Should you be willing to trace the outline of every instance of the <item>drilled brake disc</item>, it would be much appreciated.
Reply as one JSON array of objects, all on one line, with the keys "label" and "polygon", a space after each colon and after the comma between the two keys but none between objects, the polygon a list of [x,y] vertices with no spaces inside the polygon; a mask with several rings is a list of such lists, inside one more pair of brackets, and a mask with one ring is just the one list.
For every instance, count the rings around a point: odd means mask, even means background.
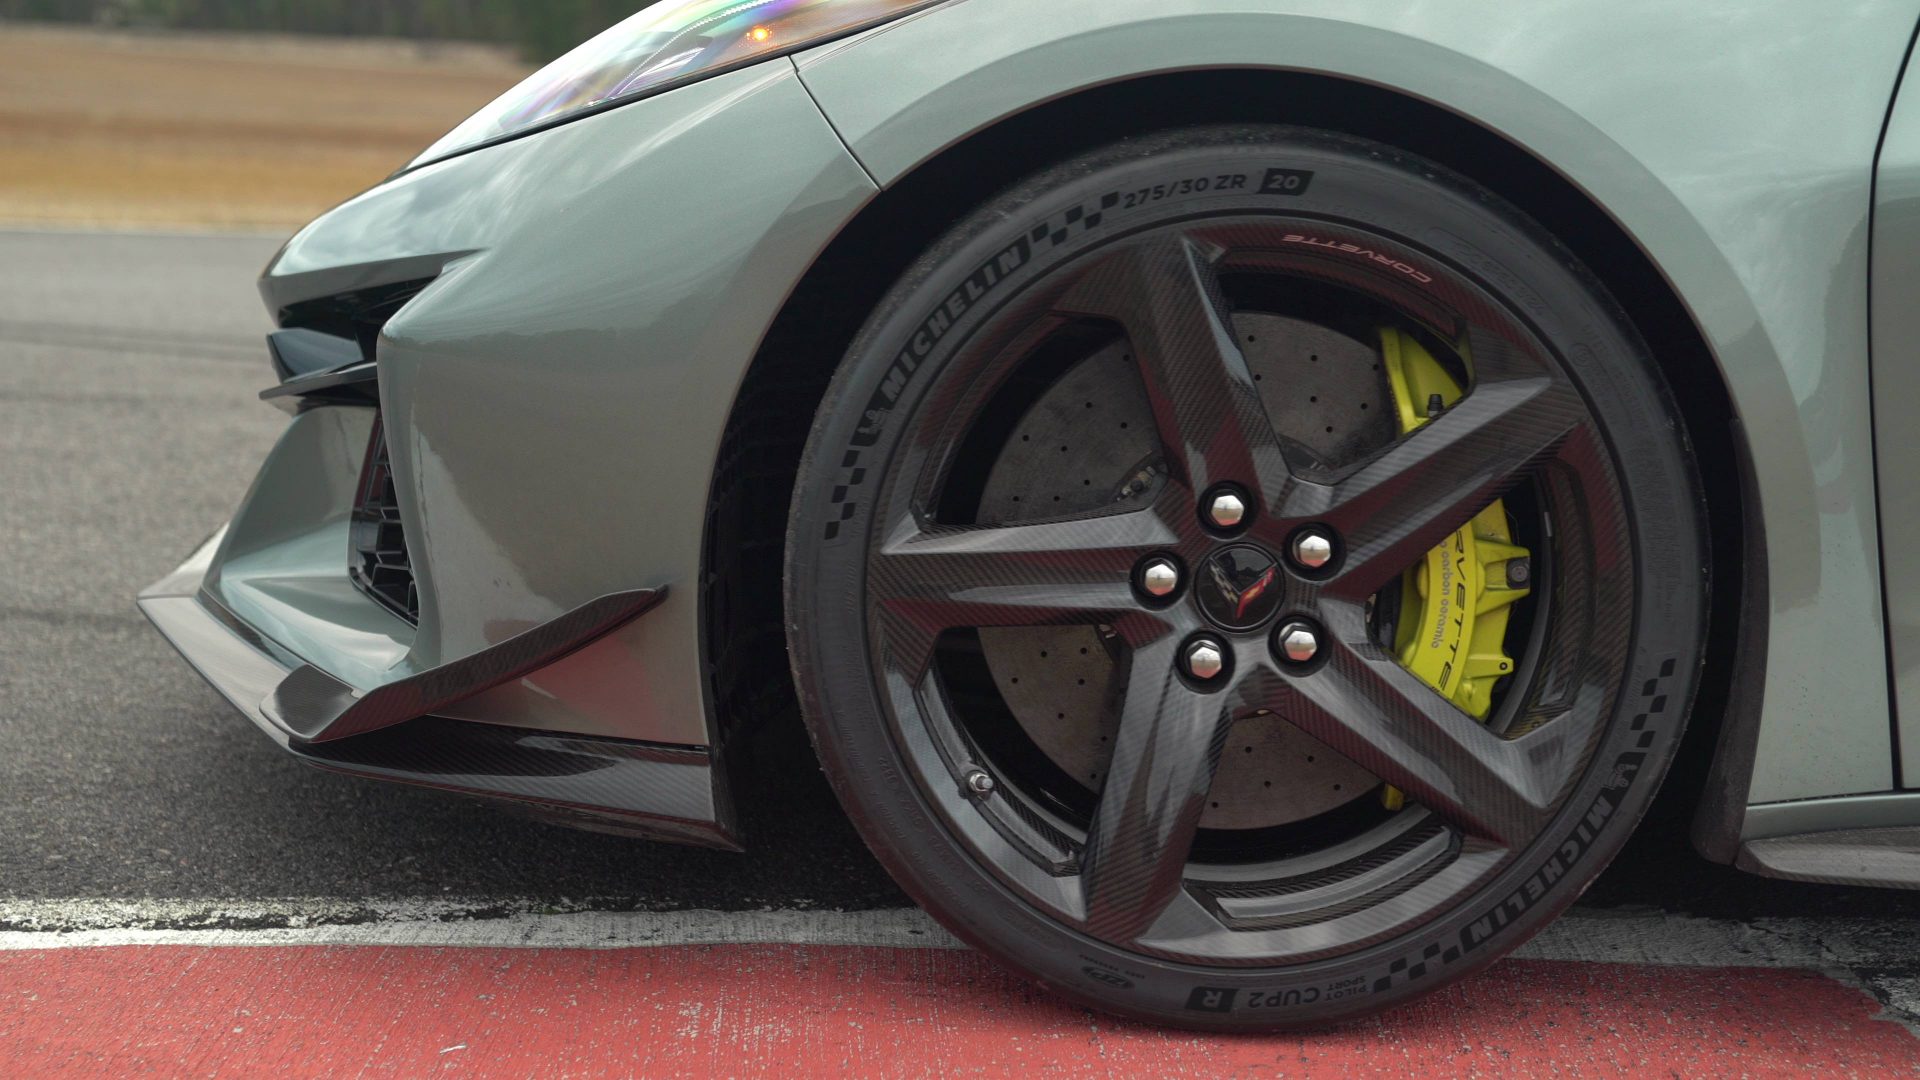
[{"label": "drilled brake disc", "polygon": [[[1159,452],[1153,419],[1134,364],[1121,342],[1096,353],[1067,371],[1022,417],[988,476],[978,520],[1004,523],[1097,510],[1138,489],[1142,472],[1155,468]],[[1275,429],[1328,467],[1349,463],[1394,440],[1399,434],[1393,395],[1377,346],[1304,321],[1259,312],[1235,315],[1235,330]],[[979,633],[986,662],[1003,699],[1028,738],[1064,773],[1094,792],[1101,790],[1119,717],[1117,705],[1125,678],[1108,643],[1094,627],[982,628]],[[1305,819],[1380,789],[1372,774],[1273,715],[1242,717],[1230,734],[1200,825],[1217,829],[1261,829]]]}]

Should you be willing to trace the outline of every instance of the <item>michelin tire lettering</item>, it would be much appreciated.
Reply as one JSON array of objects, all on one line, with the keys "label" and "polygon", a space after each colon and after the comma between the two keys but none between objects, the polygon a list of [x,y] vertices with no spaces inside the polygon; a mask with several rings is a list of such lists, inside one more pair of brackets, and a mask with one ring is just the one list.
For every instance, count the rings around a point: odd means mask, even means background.
[{"label": "michelin tire lettering", "polygon": [[[927,357],[953,325],[1034,257],[1037,250],[1055,248],[1110,221],[1114,212],[1141,208],[1174,196],[1249,191],[1293,197],[1305,194],[1315,175],[1313,171],[1273,167],[1264,169],[1256,186],[1254,172],[1215,172],[1179,177],[1162,184],[1125,191],[1111,191],[1035,223],[1027,233],[978,266],[962,286],[929,313],[912,334],[865,407],[868,420],[849,441],[842,456],[844,479],[831,496],[838,517],[825,523],[823,540],[840,540],[843,523],[858,513],[858,502],[852,497],[870,473],[863,465],[864,451],[874,445],[893,408]],[[1406,267],[1419,280],[1424,276]]]}]

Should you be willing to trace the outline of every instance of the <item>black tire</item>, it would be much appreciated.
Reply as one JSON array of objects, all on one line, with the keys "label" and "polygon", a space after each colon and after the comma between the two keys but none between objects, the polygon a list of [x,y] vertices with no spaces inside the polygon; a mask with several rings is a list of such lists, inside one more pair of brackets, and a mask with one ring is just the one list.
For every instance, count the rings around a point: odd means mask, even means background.
[{"label": "black tire", "polygon": [[[1677,411],[1653,359],[1618,305],[1567,248],[1491,191],[1421,159],[1372,142],[1298,127],[1203,127],[1129,140],[1048,169],[983,204],[924,255],[878,306],[840,366],[811,433],[793,499],[787,558],[788,635],[801,703],[825,772],[862,836],[907,891],[958,936],[1073,1000],[1120,1015],[1211,1030],[1260,1030],[1325,1023],[1397,1004],[1486,966],[1572,903],[1620,848],[1652,797],[1678,743],[1703,653],[1707,584],[1701,496]],[[1215,864],[1152,846],[1134,826],[1190,843],[1201,834],[1194,798],[1127,794],[1076,836],[1066,804],[1029,797],[1006,779],[989,795],[967,794],[972,757],[990,757],[947,696],[936,707],[907,684],[943,686],[931,628],[976,609],[969,562],[945,555],[906,569],[879,550],[882,528],[939,520],[972,431],[987,423],[994,397],[1027,362],[1004,359],[1043,310],[1109,313],[1157,381],[1162,431],[1192,433],[1182,418],[1210,417],[1255,448],[1236,459],[1215,442],[1168,447],[1152,505],[1229,480],[1261,489],[1272,479],[1231,473],[1232,462],[1271,463],[1265,432],[1248,425],[1248,387],[1227,351],[1225,397],[1196,396],[1168,372],[1194,370],[1194,336],[1167,329],[1191,312],[1175,300],[1132,323],[1115,284],[1166,251],[1200,252],[1204,289],[1221,326],[1225,250],[1302,288],[1348,288],[1426,327],[1452,320],[1477,351],[1474,390],[1439,418],[1467,435],[1443,455],[1435,434],[1372,492],[1341,503],[1353,579],[1380,571],[1396,538],[1531,484],[1553,525],[1538,541],[1553,574],[1491,723],[1502,748],[1457,731],[1455,722],[1402,683],[1345,621],[1361,608],[1305,572],[1286,574],[1282,606],[1321,603],[1328,659],[1265,671],[1270,624],[1225,637],[1235,691],[1209,698],[1185,675],[1160,684],[1160,699],[1195,704],[1189,718],[1213,734],[1194,742],[1161,716],[1108,769],[1129,768],[1138,788],[1172,775],[1205,796],[1229,714],[1268,693],[1324,742],[1416,798],[1438,870],[1409,861],[1406,880],[1359,892],[1361,878],[1284,876],[1283,892],[1332,884],[1351,892],[1289,923],[1281,915],[1241,920],[1188,938],[1161,901],[1232,923],[1217,897],[1203,904],[1193,875]],[[1143,669],[1177,632],[1219,635],[1187,610],[1187,593],[1131,631],[1134,615],[1098,614],[1124,642],[1118,654]],[[1082,557],[1021,547],[1022,572],[1087,597],[1114,568],[1094,543]],[[1271,547],[1295,519],[1257,515],[1294,504],[1254,498],[1256,519],[1237,539]],[[1164,518],[1190,563],[1223,542],[1195,520]],[[1487,419],[1507,388],[1547,387],[1520,420]],[[1506,751],[1521,738],[1566,751],[1549,765],[1513,764]],[[1326,471],[1327,491],[1362,492],[1353,467]],[[1453,757],[1381,742],[1468,746]],[[1021,851],[1043,869],[1031,875],[997,851]],[[1316,953],[1296,944],[1323,926],[1330,944]],[[1182,757],[1212,739],[1203,774]],[[1135,512],[1094,513],[1087,521],[1147,520]],[[1525,439],[1545,441],[1524,460],[1506,460]],[[1476,453],[1500,464],[1500,478],[1475,470]],[[1082,859],[1099,822],[1101,854]],[[1299,446],[1279,440],[1294,472]]]}]

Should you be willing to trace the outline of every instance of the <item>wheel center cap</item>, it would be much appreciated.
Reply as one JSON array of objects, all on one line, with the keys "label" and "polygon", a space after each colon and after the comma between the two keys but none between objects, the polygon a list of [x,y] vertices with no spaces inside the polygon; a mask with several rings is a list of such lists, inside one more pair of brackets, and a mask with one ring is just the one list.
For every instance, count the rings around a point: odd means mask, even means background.
[{"label": "wheel center cap", "polygon": [[1259,548],[1247,545],[1236,545],[1221,549],[1207,558],[1193,585],[1195,595],[1204,613],[1218,625],[1231,630],[1247,630],[1260,626],[1276,613],[1283,600],[1278,559]]}]

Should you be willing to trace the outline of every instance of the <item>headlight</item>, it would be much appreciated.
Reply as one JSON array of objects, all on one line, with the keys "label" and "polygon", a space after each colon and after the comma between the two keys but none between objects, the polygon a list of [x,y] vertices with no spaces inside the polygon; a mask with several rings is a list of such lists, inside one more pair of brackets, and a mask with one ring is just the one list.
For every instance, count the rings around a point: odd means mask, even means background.
[{"label": "headlight", "polygon": [[724,71],[871,27],[942,0],[661,0],[565,54],[492,102],[429,147],[409,167]]}]

